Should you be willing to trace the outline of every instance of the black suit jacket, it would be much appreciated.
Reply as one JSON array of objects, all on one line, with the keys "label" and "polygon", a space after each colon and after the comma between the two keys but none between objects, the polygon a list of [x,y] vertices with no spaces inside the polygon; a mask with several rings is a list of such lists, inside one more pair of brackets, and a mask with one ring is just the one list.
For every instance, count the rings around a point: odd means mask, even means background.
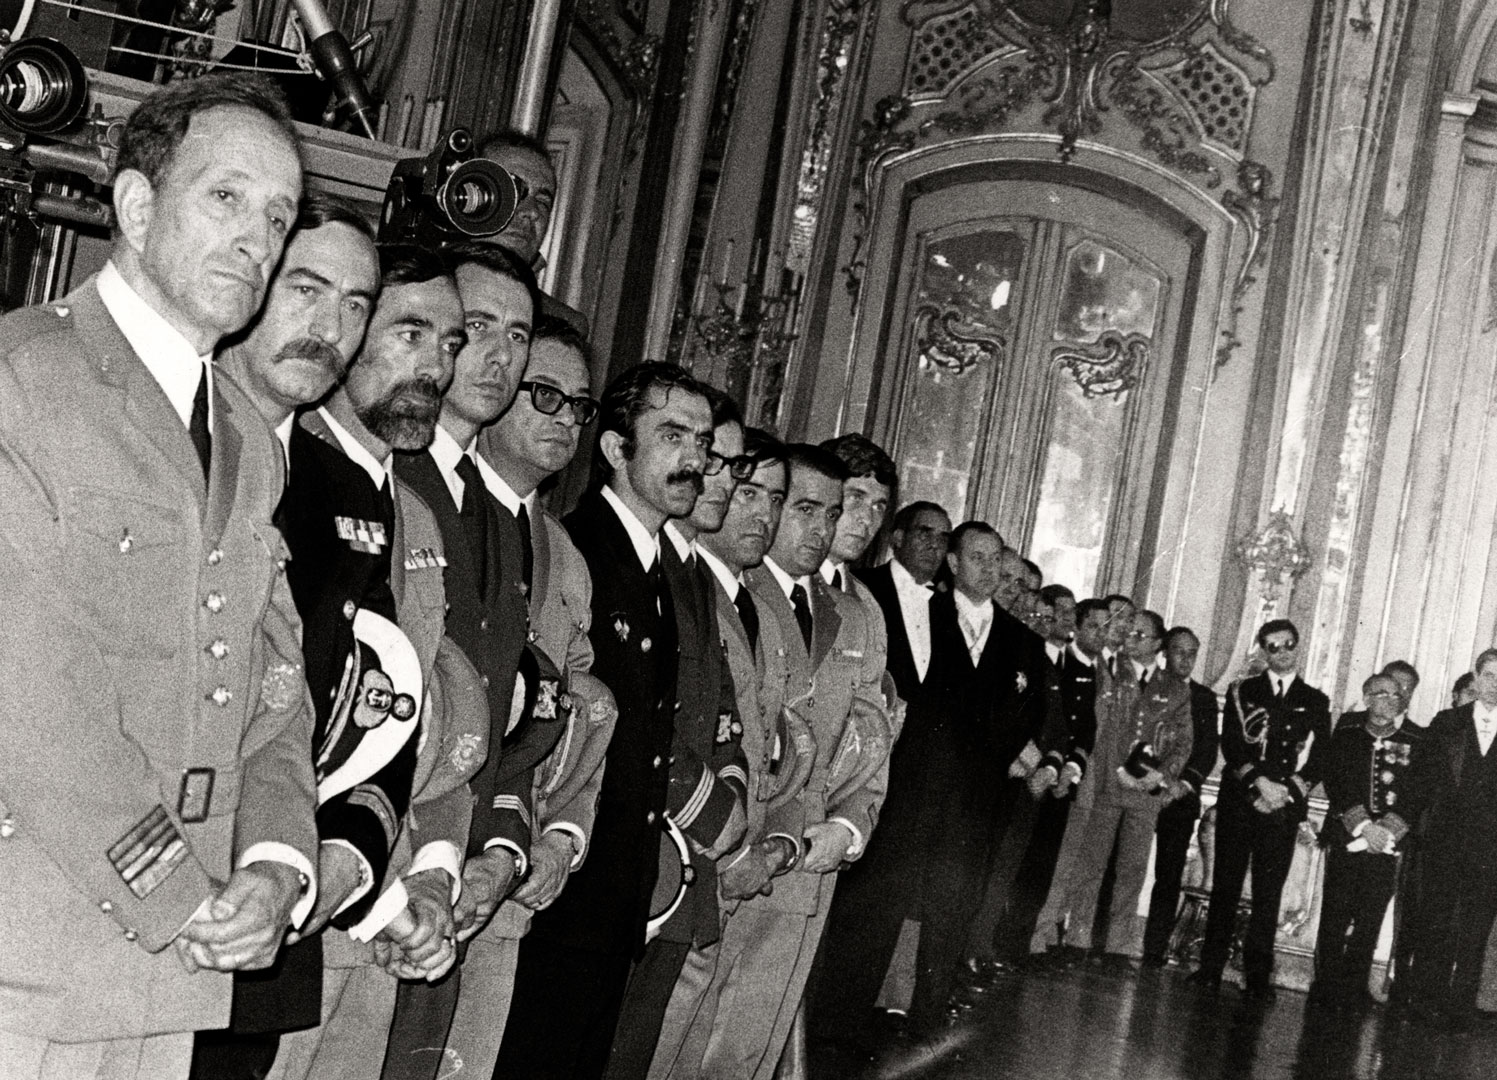
[{"label": "black suit jacket", "polygon": [[[1269,817],[1290,823],[1305,820],[1308,792],[1321,780],[1332,729],[1328,696],[1297,677],[1282,700],[1275,697],[1269,674],[1264,673],[1235,684],[1228,692],[1222,721],[1220,746],[1225,760],[1222,787],[1223,796],[1246,804],[1254,801],[1253,783],[1259,775],[1289,786],[1293,803]],[[1259,711],[1263,713],[1249,724],[1253,739],[1245,729],[1243,719]],[[1310,753],[1303,768],[1298,767],[1299,756],[1308,742]]]},{"label": "black suit jacket", "polygon": [[857,569],[855,573],[874,597],[884,614],[888,641],[887,670],[893,678],[899,695],[914,712],[922,696],[923,683],[917,671],[892,575],[892,563],[886,563],[871,569]]},{"label": "black suit jacket", "polygon": [[1085,773],[1095,746],[1097,728],[1096,699],[1098,688],[1097,664],[1101,662],[1099,656],[1090,667],[1078,659],[1069,645],[1060,655],[1059,660],[1050,664],[1052,674],[1050,680],[1058,705],[1058,722],[1045,732],[1045,763],[1060,771],[1067,762],[1073,762]]},{"label": "black suit jacket", "polygon": [[1215,768],[1220,747],[1220,709],[1216,693],[1208,687],[1192,679],[1189,684],[1193,733],[1192,750],[1181,778],[1194,786],[1197,795]]},{"label": "black suit jacket", "polygon": [[645,942],[645,925],[659,864],[661,838],[669,786],[669,761],[674,733],[677,669],[677,633],[669,586],[662,583],[657,594],[619,518],[597,489],[586,493],[563,523],[587,564],[593,580],[591,640],[595,652],[592,672],[613,691],[619,714],[608,749],[588,859],[572,876],[556,903],[534,917],[529,935],[575,948],[604,953],[641,955]]}]

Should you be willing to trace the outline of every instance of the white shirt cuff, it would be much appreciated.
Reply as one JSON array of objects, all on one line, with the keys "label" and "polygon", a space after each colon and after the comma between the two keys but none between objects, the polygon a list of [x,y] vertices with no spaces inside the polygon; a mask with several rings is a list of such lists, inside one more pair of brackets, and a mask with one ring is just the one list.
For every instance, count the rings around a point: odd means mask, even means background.
[{"label": "white shirt cuff", "polygon": [[852,843],[845,852],[844,858],[854,858],[862,853],[864,845],[864,837],[860,830],[848,819],[844,817],[831,817],[828,821],[843,824],[850,832],[852,836]]},{"label": "white shirt cuff", "polygon": [[426,844],[416,853],[403,877],[410,877],[422,872],[434,869],[440,869],[447,872],[452,882],[451,902],[455,905],[461,894],[462,886],[462,854],[453,842],[445,840],[438,840]]},{"label": "white shirt cuff", "polygon": [[307,884],[305,890],[291,912],[290,923],[292,928],[299,929],[315,905],[317,894],[317,881],[316,870],[302,853],[289,845],[273,841],[264,841],[250,845],[238,860],[238,868],[242,869],[259,862],[277,862],[294,867],[304,878]]},{"label": "white shirt cuff", "polygon": [[583,862],[587,848],[587,837],[583,830],[578,826],[570,822],[560,821],[546,825],[542,835],[555,831],[564,833],[572,838],[575,853],[570,864],[570,869],[575,870]]},{"label": "white shirt cuff", "polygon": [[374,886],[373,869],[364,855],[354,844],[339,838],[322,840],[320,843],[339,846],[353,853],[360,865],[360,882],[333,913],[335,917],[362,899]]},{"label": "white shirt cuff", "polygon": [[398,879],[378,897],[365,918],[348,930],[348,934],[353,940],[363,943],[370,941],[407,907],[408,893],[402,881]]},{"label": "white shirt cuff", "polygon": [[503,847],[514,855],[517,861],[516,874],[516,879],[523,877],[528,870],[529,863],[528,854],[520,849],[517,845],[508,839],[500,838],[495,838],[488,841],[483,848],[485,852],[495,847]]}]

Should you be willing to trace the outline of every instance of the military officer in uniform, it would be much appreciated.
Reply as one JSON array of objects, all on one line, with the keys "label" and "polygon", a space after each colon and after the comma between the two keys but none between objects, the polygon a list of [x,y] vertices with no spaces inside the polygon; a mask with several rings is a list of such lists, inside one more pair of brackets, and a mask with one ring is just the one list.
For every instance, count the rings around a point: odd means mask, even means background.
[{"label": "military officer in uniform", "polygon": [[1299,632],[1291,620],[1277,619],[1264,624],[1256,639],[1267,657],[1268,669],[1229,688],[1222,723],[1221,746],[1225,764],[1217,806],[1216,851],[1210,904],[1200,966],[1191,979],[1208,992],[1217,990],[1230,950],[1239,899],[1250,863],[1253,876],[1252,910],[1243,946],[1247,998],[1260,1002],[1274,998],[1271,980],[1276,929],[1282,889],[1291,865],[1299,825],[1306,819],[1309,791],[1320,781],[1331,729],[1328,697],[1298,676]]},{"label": "military officer in uniform", "polygon": [[274,438],[241,390],[213,372],[212,356],[220,339],[243,328],[258,309],[295,217],[302,184],[297,141],[283,99],[268,83],[237,75],[211,75],[158,90],[126,122],[113,189],[116,228],[110,262],[59,303],[12,313],[0,321],[0,471],[6,616],[0,636],[5,752],[0,770],[0,1056],[8,1077],[184,1077],[189,1067],[193,1032],[228,1022],[232,971],[267,966],[316,899],[312,715],[301,665],[298,621],[283,574],[285,545],[270,523],[285,467]]}]

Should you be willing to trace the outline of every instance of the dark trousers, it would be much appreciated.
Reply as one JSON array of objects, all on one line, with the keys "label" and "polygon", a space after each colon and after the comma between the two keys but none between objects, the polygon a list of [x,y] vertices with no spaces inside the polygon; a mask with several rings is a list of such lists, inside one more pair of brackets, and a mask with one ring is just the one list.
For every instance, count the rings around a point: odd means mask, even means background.
[{"label": "dark trousers", "polygon": [[[1483,865],[1490,856],[1490,847],[1477,857],[1462,851],[1432,852],[1422,861],[1423,886],[1416,918],[1409,986],[1408,1003],[1446,1013],[1458,1019],[1469,1018],[1475,1010],[1486,947],[1497,913],[1497,865]],[[1490,838],[1479,842],[1490,846]]]},{"label": "dark trousers", "polygon": [[1348,852],[1338,843],[1327,851],[1315,961],[1315,976],[1310,995],[1312,1000],[1349,1005],[1359,1004],[1367,995],[1367,986],[1377,941],[1396,880],[1397,859],[1387,855]]},{"label": "dark trousers", "polygon": [[1258,813],[1235,791],[1227,789],[1218,805],[1214,872],[1206,932],[1201,955],[1201,970],[1219,976],[1229,958],[1239,901],[1250,865],[1253,879],[1252,907],[1243,947],[1243,966],[1249,987],[1268,987],[1273,968],[1276,929],[1281,897],[1295,851],[1298,823],[1280,814],[1270,815]]},{"label": "dark trousers", "polygon": [[1176,920],[1183,876],[1190,844],[1200,809],[1199,797],[1188,796],[1172,803],[1161,810],[1156,827],[1155,864],[1155,878],[1151,894],[1143,943],[1143,956],[1146,961],[1162,962],[1166,959]]},{"label": "dark trousers", "polygon": [[691,947],[689,943],[656,938],[647,947],[645,953],[629,975],[605,1076],[609,1080],[643,1080],[648,1073],[671,996]]},{"label": "dark trousers", "polygon": [[1390,1004],[1407,1004],[1414,942],[1418,923],[1417,914],[1421,885],[1421,842],[1415,834],[1405,840],[1415,842],[1400,856],[1396,886],[1395,925],[1391,962],[1393,983],[1390,994]]},{"label": "dark trousers", "polygon": [[226,1030],[199,1031],[195,1033],[189,1080],[264,1080],[272,1067],[278,1050],[280,1037],[277,1033],[245,1035]]},{"label": "dark trousers", "polygon": [[631,966],[631,957],[626,954],[599,953],[549,941],[533,932],[520,942],[512,1004],[493,1075],[499,1080],[523,1076],[529,1080],[597,1080],[604,1075]]},{"label": "dark trousers", "polygon": [[921,877],[920,930],[916,961],[916,977],[909,1017],[912,1030],[931,1033],[941,1028],[965,953],[970,928],[981,898],[981,892],[992,846],[1004,824],[994,807],[994,816],[988,820],[969,819],[964,825],[953,819],[951,827],[936,833]]},{"label": "dark trousers", "polygon": [[[1029,841],[1024,846],[1016,867],[1004,867],[998,859],[990,876],[989,891],[997,887],[999,899],[997,914],[990,923],[980,914],[973,934],[986,933],[996,958],[1011,964],[1027,958],[1039,915],[1049,894],[1073,803],[1073,799],[1058,800],[1047,796],[1032,805]],[[993,902],[985,897],[984,908]],[[1000,874],[1006,880],[996,882]]]},{"label": "dark trousers", "polygon": [[[435,984],[422,981],[401,981],[397,989],[396,1004],[388,1039],[381,1080],[436,1080],[443,1062],[446,1039],[456,1010],[461,982],[461,962]],[[460,957],[465,951],[465,945],[460,947]]]}]

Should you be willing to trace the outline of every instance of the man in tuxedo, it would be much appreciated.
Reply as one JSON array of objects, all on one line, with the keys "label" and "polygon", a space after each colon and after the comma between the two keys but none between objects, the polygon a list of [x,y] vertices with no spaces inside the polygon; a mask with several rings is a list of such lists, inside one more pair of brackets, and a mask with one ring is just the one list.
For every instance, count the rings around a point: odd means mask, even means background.
[{"label": "man in tuxedo", "polygon": [[480,435],[478,468],[489,491],[517,525],[522,548],[528,543],[529,559],[523,559],[532,640],[560,669],[574,703],[560,742],[536,772],[528,873],[486,926],[469,939],[458,1002],[445,1045],[448,1060],[460,1060],[478,1077],[492,1074],[510,1007],[519,945],[534,915],[554,902],[588,852],[606,752],[617,714],[612,694],[592,673],[593,652],[590,640],[592,580],[585,563],[557,517],[540,505],[537,488],[571,462],[583,428],[596,418],[599,404],[589,395],[589,346],[567,324],[541,317],[532,336],[528,359],[513,405]]},{"label": "man in tuxedo", "polygon": [[1162,618],[1149,610],[1136,612],[1118,677],[1102,682],[1096,700],[1096,743],[1088,773],[1079,786],[1076,809],[1070,816],[1054,880],[1030,948],[1037,953],[1051,940],[1051,927],[1065,922],[1064,948],[1089,951],[1103,880],[1111,864],[1115,875],[1104,950],[1113,963],[1124,962],[1133,937],[1133,916],[1146,874],[1159,810],[1179,794],[1179,780],[1189,760],[1193,736],[1188,682],[1157,664],[1165,632]]},{"label": "man in tuxedo", "polygon": [[1217,812],[1215,862],[1207,926],[1199,968],[1191,979],[1209,994],[1217,991],[1230,950],[1243,883],[1250,866],[1253,874],[1252,909],[1244,941],[1245,997],[1260,1004],[1275,997],[1271,983],[1276,929],[1282,890],[1292,862],[1299,825],[1306,819],[1309,792],[1321,779],[1331,728],[1328,697],[1298,675],[1300,638],[1296,626],[1286,618],[1265,622],[1256,639],[1268,659],[1267,671],[1229,687],[1222,723],[1221,746],[1224,762]]},{"label": "man in tuxedo", "polygon": [[109,263],[57,304],[13,312],[0,321],[0,484],[7,611],[0,652],[6,679],[0,715],[7,749],[0,770],[0,1056],[9,1077],[186,1077],[194,1030],[224,1026],[229,1016],[232,971],[266,967],[316,899],[312,718],[298,642],[299,622],[281,570],[285,547],[270,521],[285,470],[275,439],[237,385],[215,376],[212,357],[219,340],[242,329],[258,310],[295,218],[302,182],[297,136],[279,91],[254,77],[216,74],[159,89],[137,107],[123,129],[112,193],[116,224]]},{"label": "man in tuxedo", "polygon": [[820,1042],[843,1044],[861,1052],[873,1048],[874,1007],[905,918],[916,911],[920,892],[925,772],[931,735],[944,720],[946,675],[932,637],[931,618],[932,580],[945,558],[951,529],[949,516],[933,503],[915,502],[901,509],[892,523],[893,561],[859,575],[883,611],[888,639],[888,671],[907,710],[903,728],[890,758],[888,786],[879,838],[857,865],[842,875],[827,921],[822,964],[807,1008],[811,1035]]},{"label": "man in tuxedo", "polygon": [[1143,967],[1152,968],[1164,967],[1174,926],[1188,850],[1200,812],[1200,792],[1215,767],[1220,745],[1219,710],[1215,692],[1191,678],[1199,652],[1199,640],[1191,629],[1177,625],[1165,635],[1164,660],[1166,669],[1189,685],[1192,740],[1190,756],[1179,778],[1173,782],[1168,804],[1160,811],[1156,828],[1155,879],[1151,895],[1143,945]]},{"label": "man in tuxedo", "polygon": [[1481,652],[1474,665],[1477,700],[1437,714],[1422,738],[1418,749],[1429,753],[1437,774],[1424,836],[1421,875],[1423,886],[1413,924],[1413,946],[1405,1001],[1413,1016],[1432,1025],[1467,1030],[1474,1021],[1485,949],[1497,912],[1497,851],[1492,842],[1493,821],[1497,821],[1497,754],[1491,751],[1497,732],[1497,648]]},{"label": "man in tuxedo", "polygon": [[699,494],[713,435],[710,405],[693,378],[673,365],[642,364],[624,373],[604,392],[595,464],[598,482],[563,521],[593,580],[591,631],[595,673],[614,692],[619,716],[606,756],[590,855],[549,908],[536,914],[520,947],[509,1021],[496,1063],[496,1074],[538,1077],[599,1077],[604,1071],[631,965],[643,953],[648,909],[657,874],[669,787],[669,759],[673,739],[678,649],[673,600],[660,570],[660,530],[669,517],[689,514]]},{"label": "man in tuxedo", "polygon": [[702,386],[712,409],[713,445],[704,467],[703,488],[690,514],[672,519],[664,525],[663,566],[673,601],[680,645],[667,818],[685,837],[691,857],[692,880],[679,907],[661,924],[631,973],[606,1074],[609,1080],[643,1079],[649,1069],[669,1002],[689,951],[719,941],[721,924],[716,863],[739,846],[747,824],[748,764],[743,752],[744,718],[739,714],[709,570],[699,555],[698,535],[720,529],[740,478],[750,474],[754,462],[744,454],[744,429],[736,403],[720,390]]}]

